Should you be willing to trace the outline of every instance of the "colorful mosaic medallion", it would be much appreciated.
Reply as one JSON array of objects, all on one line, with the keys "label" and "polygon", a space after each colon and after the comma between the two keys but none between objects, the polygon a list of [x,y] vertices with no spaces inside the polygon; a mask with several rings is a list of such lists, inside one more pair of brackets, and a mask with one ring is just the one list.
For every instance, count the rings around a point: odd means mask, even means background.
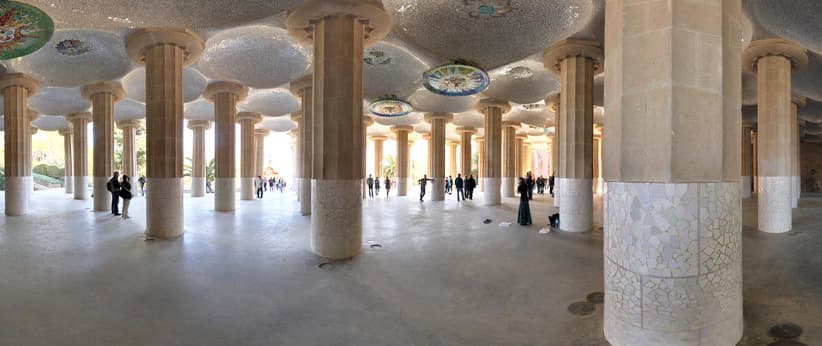
[{"label": "colorful mosaic medallion", "polygon": [[469,16],[474,17],[500,17],[505,15],[509,12],[513,10],[510,0],[463,0],[464,6]]},{"label": "colorful mosaic medallion", "polygon": [[369,105],[368,109],[372,114],[383,117],[393,117],[402,116],[410,113],[413,109],[409,103],[401,100],[394,95],[387,95],[377,99]]},{"label": "colorful mosaic medallion", "polygon": [[86,53],[92,50],[92,46],[83,41],[76,39],[67,39],[56,43],[55,48],[60,55],[67,56],[78,56]]},{"label": "colorful mosaic medallion", "polygon": [[46,13],[35,7],[27,4],[14,1],[8,1],[0,0],[0,59],[12,59],[30,54],[38,50],[48,42],[54,31],[54,24],[52,20]]},{"label": "colorful mosaic medallion", "polygon": [[507,74],[516,79],[530,78],[534,75],[534,71],[529,68],[525,66],[515,66],[517,67],[510,68],[507,72]]},{"label": "colorful mosaic medallion", "polygon": [[385,65],[391,63],[392,60],[390,56],[386,55],[386,53],[382,51],[376,50],[365,51],[364,62],[369,65]]},{"label": "colorful mosaic medallion", "polygon": [[423,73],[423,85],[430,91],[441,95],[450,96],[467,96],[481,92],[487,88],[490,83],[490,79],[487,73],[480,68],[459,61],[454,63],[437,66]]}]

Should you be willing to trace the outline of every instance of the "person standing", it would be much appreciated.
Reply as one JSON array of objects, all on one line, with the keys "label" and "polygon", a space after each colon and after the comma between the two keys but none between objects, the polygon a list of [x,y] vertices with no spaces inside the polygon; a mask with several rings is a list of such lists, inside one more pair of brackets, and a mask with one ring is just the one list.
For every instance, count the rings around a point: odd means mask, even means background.
[{"label": "person standing", "polygon": [[529,187],[524,178],[519,178],[519,184],[517,190],[520,195],[520,203],[518,213],[518,220],[517,222],[521,225],[528,225],[532,224],[528,195]]},{"label": "person standing", "polygon": [[111,204],[111,211],[113,215],[117,216],[121,215],[119,212],[119,200],[120,192],[122,188],[121,184],[119,180],[119,172],[115,171],[111,179],[107,182],[106,187],[111,194],[112,199]]},{"label": "person standing", "polygon": [[461,195],[463,201],[466,199],[463,188],[464,188],[464,181],[459,172],[454,182],[454,185],[456,189],[457,199],[458,203],[460,200]]},{"label": "person standing", "polygon": [[123,200],[122,219],[129,219],[130,217],[128,214],[130,203],[131,198],[132,199],[133,195],[131,191],[132,187],[130,183],[130,177],[124,174],[121,179],[121,185],[122,189],[120,195]]},{"label": "person standing", "polygon": [[256,194],[258,199],[264,198],[263,197],[264,187],[266,184],[265,180],[260,176],[259,176],[255,178],[254,183],[254,184],[256,188]]},{"label": "person standing", "polygon": [[380,189],[380,179],[379,177],[375,177],[374,182],[375,190],[375,194],[378,198],[379,195]]},{"label": "person standing", "polygon": [[554,193],[555,179],[554,175],[552,175],[548,177],[549,192],[552,198],[554,197]]},{"label": "person standing", "polygon": [[529,172],[531,171],[527,172],[525,181],[528,188],[528,199],[531,200],[533,199],[533,192],[535,184],[534,178],[531,172]]},{"label": "person standing", "polygon": [[391,179],[390,181],[389,177],[386,177],[384,182],[385,184],[386,194],[386,196],[387,198],[390,192],[391,186]]},{"label": "person standing", "polygon": [[214,191],[212,185],[211,180],[207,180],[206,183],[206,193],[214,193]]},{"label": "person standing", "polygon": [[140,177],[138,180],[138,181],[140,185],[141,192],[141,196],[145,196],[145,192],[144,187],[145,189],[146,180],[145,176],[140,176]]},{"label": "person standing", "polygon": [[466,179],[465,184],[467,195],[467,199],[473,200],[473,192],[475,188],[477,183],[472,174]]},{"label": "person standing", "polygon": [[420,186],[420,201],[421,203],[426,192],[426,186],[428,181],[430,181],[434,184],[434,179],[431,179],[426,176],[428,175],[424,175],[423,178],[418,181],[418,182]]},{"label": "person standing", "polygon": [[368,194],[370,198],[373,198],[374,196],[373,190],[374,184],[374,180],[371,175],[370,173],[366,180],[366,182],[368,190]]}]

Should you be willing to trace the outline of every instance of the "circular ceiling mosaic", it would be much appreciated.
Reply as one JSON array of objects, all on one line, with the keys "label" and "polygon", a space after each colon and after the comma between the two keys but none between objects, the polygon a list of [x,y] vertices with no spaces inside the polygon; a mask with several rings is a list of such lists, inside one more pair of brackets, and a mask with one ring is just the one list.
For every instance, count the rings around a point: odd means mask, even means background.
[{"label": "circular ceiling mosaic", "polygon": [[393,117],[402,116],[410,113],[413,109],[409,103],[392,96],[379,99],[371,103],[368,108],[369,112],[375,115],[383,117]]},{"label": "circular ceiling mosaic", "polygon": [[459,63],[455,63],[437,66],[423,73],[423,85],[430,91],[441,95],[450,96],[466,96],[479,93],[486,89],[490,83],[490,79],[487,73],[483,70],[477,67]]},{"label": "circular ceiling mosaic", "polygon": [[51,37],[54,31],[54,24],[51,18],[37,7],[15,1],[0,1],[0,59],[11,59],[27,55],[36,51],[45,45]]}]

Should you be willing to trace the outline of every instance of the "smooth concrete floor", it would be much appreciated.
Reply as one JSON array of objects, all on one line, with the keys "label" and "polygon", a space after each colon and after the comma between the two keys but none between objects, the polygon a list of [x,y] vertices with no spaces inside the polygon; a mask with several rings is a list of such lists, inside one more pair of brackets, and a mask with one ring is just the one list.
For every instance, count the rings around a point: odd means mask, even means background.
[{"label": "smooth concrete floor", "polygon": [[[186,235],[175,241],[143,240],[145,199],[133,199],[130,220],[91,211],[91,201],[75,201],[59,190],[34,192],[29,217],[0,217],[0,345],[607,345],[602,332],[602,305],[588,317],[569,314],[568,304],[585,300],[587,294],[602,290],[602,234],[599,228],[589,234],[536,233],[545,224],[553,202],[540,196],[531,206],[535,224],[526,228],[516,224],[516,199],[506,199],[504,207],[482,207],[479,200],[459,204],[451,194],[446,202],[418,202],[413,189],[408,197],[382,197],[364,202],[364,252],[354,260],[327,264],[309,252],[309,217],[300,216],[294,194],[267,193],[263,200],[238,201],[236,213],[213,212],[213,196],[185,199]],[[795,214],[795,231],[777,236],[755,231],[755,200],[744,200],[744,257],[745,335],[740,345],[765,345],[775,340],[767,335],[768,326],[789,321],[805,328],[798,340],[812,346],[822,344],[822,195],[803,199]],[[499,222],[512,222],[511,227],[500,227]]]}]

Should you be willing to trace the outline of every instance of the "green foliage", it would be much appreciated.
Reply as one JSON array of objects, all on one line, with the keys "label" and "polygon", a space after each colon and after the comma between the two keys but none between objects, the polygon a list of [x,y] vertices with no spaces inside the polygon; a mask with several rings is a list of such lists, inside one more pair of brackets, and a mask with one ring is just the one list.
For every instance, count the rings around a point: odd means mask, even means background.
[{"label": "green foliage", "polygon": [[[397,177],[397,166],[396,157],[392,155],[385,155],[384,158],[382,167],[381,171],[382,175],[379,176],[390,177]],[[384,163],[387,162],[387,164]]]},{"label": "green foliage", "polygon": [[32,175],[34,183],[41,185],[62,185],[62,179],[60,179],[54,178],[49,176],[36,173],[33,173]]},{"label": "green foliage", "polygon": [[55,165],[43,164],[37,164],[33,169],[33,173],[36,175],[41,175],[49,177],[60,180],[65,176],[65,172],[64,168]]},{"label": "green foliage", "polygon": [[215,179],[215,159],[213,158],[207,163],[206,168],[206,177],[207,181],[214,181]]}]

